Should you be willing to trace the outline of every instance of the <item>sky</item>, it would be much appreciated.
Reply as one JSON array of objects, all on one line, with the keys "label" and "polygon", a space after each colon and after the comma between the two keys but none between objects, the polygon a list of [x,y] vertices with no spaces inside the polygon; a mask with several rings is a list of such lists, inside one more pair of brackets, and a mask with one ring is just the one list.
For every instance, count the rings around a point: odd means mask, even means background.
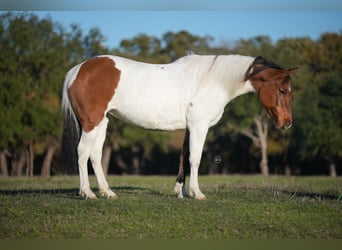
[{"label": "sky", "polygon": [[292,0],[282,1],[260,0],[256,1],[250,0],[234,2],[235,1],[212,0],[208,1],[202,0],[165,1],[149,0],[127,0],[123,2],[104,0],[89,1],[85,0],[69,0],[64,5],[63,0],[51,1],[49,6],[44,5],[38,0],[26,0],[25,3],[36,3],[28,6],[18,5],[13,7],[8,6],[8,2],[15,4],[17,0],[7,1],[7,5],[0,0],[0,10],[22,11],[30,11],[42,18],[49,16],[52,20],[61,24],[67,29],[73,23],[77,24],[85,34],[93,27],[98,27],[106,39],[105,45],[111,48],[117,48],[123,39],[130,39],[142,33],[159,38],[168,31],[178,32],[184,29],[194,35],[203,36],[210,36],[214,38],[212,45],[232,44],[239,39],[246,39],[261,35],[270,36],[273,42],[283,38],[308,37],[314,40],[326,32],[342,32],[342,1],[334,0]]},{"label": "sky", "polygon": [[208,35],[214,38],[213,45],[219,45],[223,43],[232,43],[241,38],[246,39],[261,35],[267,35],[271,37],[274,42],[282,38],[288,38],[308,36],[313,39],[317,39],[323,32],[338,32],[342,31],[342,11],[111,11],[105,12],[71,11],[65,12],[35,12],[41,17],[45,17],[48,15],[55,21],[61,23],[67,28],[71,23],[77,23],[86,33],[92,27],[98,27],[106,39],[105,44],[111,48],[118,47],[121,39],[130,39],[141,33],[160,38],[165,33],[169,31],[175,32],[185,30],[195,35],[204,36]]}]

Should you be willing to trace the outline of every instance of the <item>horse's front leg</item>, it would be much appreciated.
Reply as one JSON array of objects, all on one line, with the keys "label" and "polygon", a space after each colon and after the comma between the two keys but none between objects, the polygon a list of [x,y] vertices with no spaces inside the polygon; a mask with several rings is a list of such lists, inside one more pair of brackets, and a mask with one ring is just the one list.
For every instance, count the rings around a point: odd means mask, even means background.
[{"label": "horse's front leg", "polygon": [[194,126],[190,128],[190,154],[189,158],[190,162],[190,195],[194,195],[196,200],[205,200],[206,198],[204,194],[201,191],[199,187],[198,178],[198,171],[200,164],[202,153],[203,148],[206,136],[208,131],[208,127],[199,125],[200,126]]}]

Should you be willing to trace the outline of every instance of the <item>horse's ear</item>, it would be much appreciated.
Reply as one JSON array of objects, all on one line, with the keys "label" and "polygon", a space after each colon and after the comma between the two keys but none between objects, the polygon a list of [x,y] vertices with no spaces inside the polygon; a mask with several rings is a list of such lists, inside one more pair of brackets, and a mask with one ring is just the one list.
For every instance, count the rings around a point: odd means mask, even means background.
[{"label": "horse's ear", "polygon": [[297,68],[293,68],[286,70],[288,71],[288,75],[291,75],[295,73],[299,70],[299,67],[295,67]]},{"label": "horse's ear", "polygon": [[275,76],[278,78],[282,78],[290,76],[298,71],[299,68],[297,66],[296,68],[286,69],[279,70],[277,75]]}]

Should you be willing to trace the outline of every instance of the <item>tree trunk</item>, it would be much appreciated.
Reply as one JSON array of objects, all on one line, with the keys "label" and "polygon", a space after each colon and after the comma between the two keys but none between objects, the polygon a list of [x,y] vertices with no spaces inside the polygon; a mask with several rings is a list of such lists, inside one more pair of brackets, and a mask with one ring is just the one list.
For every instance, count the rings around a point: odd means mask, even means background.
[{"label": "tree trunk", "polygon": [[30,142],[26,151],[26,157],[27,163],[26,176],[28,176],[32,177],[34,174],[34,159],[33,146],[32,142]]},{"label": "tree trunk", "polygon": [[290,177],[291,175],[291,170],[290,165],[286,164],[285,167],[285,171],[284,169],[285,173],[285,176]]},{"label": "tree trunk", "polygon": [[134,144],[131,148],[132,158],[132,174],[139,175],[140,173],[140,160],[139,153],[140,151],[139,146],[135,145]]},{"label": "tree trunk", "polygon": [[259,139],[261,151],[261,157],[260,166],[261,172],[263,176],[267,176],[269,175],[269,171],[267,153],[267,142],[268,130],[268,126],[267,122],[263,122],[261,116],[254,118],[255,125],[256,123],[258,137]]},{"label": "tree trunk", "polygon": [[269,176],[269,170],[268,166],[267,151],[266,153],[267,148],[261,148],[261,150],[262,158],[260,162],[260,166],[261,172],[263,176]]},{"label": "tree trunk", "polygon": [[123,160],[121,155],[120,152],[119,144],[118,143],[114,143],[113,147],[114,153],[114,165],[118,167],[119,168],[121,173],[128,173],[128,167],[127,163]]},{"label": "tree trunk", "polygon": [[214,160],[216,159],[213,154],[210,150],[209,148],[206,153],[208,161],[209,169],[208,168],[208,173],[209,175],[218,174],[219,170],[218,164],[220,163]]},{"label": "tree trunk", "polygon": [[23,171],[26,161],[26,155],[25,151],[22,151],[20,155],[19,161],[16,162],[12,164],[12,167],[14,175],[18,176],[22,176],[23,175]]},{"label": "tree trunk", "polygon": [[127,174],[128,167],[127,163],[123,160],[121,155],[120,152],[121,151],[115,151],[114,154],[114,164],[121,169],[119,170],[124,173],[125,171]]},{"label": "tree trunk", "polygon": [[51,168],[51,164],[54,154],[56,150],[56,147],[52,145],[49,145],[47,149],[47,152],[44,159],[42,166],[41,172],[41,176],[48,177],[50,176]]},{"label": "tree trunk", "polygon": [[102,157],[102,167],[105,175],[109,174],[108,173],[110,162],[112,152],[112,148],[108,145],[104,145]]},{"label": "tree trunk", "polygon": [[252,133],[254,132],[246,129],[241,130],[240,132],[244,135],[251,139],[254,145],[261,150],[261,160],[259,166],[260,166],[260,170],[263,176],[268,176],[269,174],[268,160],[267,153],[267,146],[268,126],[267,121],[263,121],[263,119],[261,115],[254,118],[254,122],[256,126],[256,134]]},{"label": "tree trunk", "polygon": [[6,155],[6,150],[2,150],[1,152],[0,150],[0,172],[1,176],[7,177],[8,175],[8,169]]},{"label": "tree trunk", "polygon": [[333,161],[331,161],[329,165],[330,175],[330,177],[337,177],[336,168],[335,162]]}]

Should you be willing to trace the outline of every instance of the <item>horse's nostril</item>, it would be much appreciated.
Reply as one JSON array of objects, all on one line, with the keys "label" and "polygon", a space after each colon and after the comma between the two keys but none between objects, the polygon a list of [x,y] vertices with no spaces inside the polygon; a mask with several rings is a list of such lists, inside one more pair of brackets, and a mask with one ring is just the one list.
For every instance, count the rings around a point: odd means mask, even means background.
[{"label": "horse's nostril", "polygon": [[292,125],[292,122],[289,122],[289,121],[285,123],[284,127],[285,129],[289,129]]}]

